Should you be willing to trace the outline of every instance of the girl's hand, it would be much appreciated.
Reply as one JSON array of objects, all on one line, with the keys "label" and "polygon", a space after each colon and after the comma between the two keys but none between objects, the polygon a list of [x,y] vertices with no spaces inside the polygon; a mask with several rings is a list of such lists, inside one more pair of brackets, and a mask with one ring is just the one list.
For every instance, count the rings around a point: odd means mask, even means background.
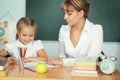
[{"label": "girl's hand", "polygon": [[29,57],[27,58],[22,58],[25,63],[28,62],[30,62],[31,59]]},{"label": "girl's hand", "polygon": [[12,57],[8,57],[8,63],[11,64],[16,64],[17,62],[17,60],[16,59]]}]

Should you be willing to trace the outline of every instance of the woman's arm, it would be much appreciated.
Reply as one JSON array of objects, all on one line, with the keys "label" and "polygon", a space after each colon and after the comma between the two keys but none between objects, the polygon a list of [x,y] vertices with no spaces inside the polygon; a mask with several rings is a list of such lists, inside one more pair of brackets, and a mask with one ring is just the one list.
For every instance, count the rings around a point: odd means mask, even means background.
[{"label": "woman's arm", "polygon": [[96,25],[92,34],[93,34],[92,37],[91,43],[88,51],[88,57],[98,57],[102,49],[103,41],[103,31],[102,26],[98,25]]},{"label": "woman's arm", "polygon": [[74,66],[74,64],[76,60],[75,58],[61,58],[51,57],[48,62],[48,64],[60,66]]},{"label": "woman's arm", "polygon": [[64,42],[60,41],[59,42],[59,43],[58,46],[59,44],[58,49],[58,57],[61,58],[66,58],[65,52],[66,54]]},{"label": "woman's arm", "polygon": [[47,63],[51,65],[53,65],[62,66],[63,64],[63,62],[61,58],[51,57],[48,61]]},{"label": "woman's arm", "polygon": [[65,42],[63,37],[64,35],[64,29],[62,29],[66,26],[62,26],[60,29],[59,33],[59,37],[58,41],[59,39],[58,46],[58,57],[61,58],[66,58],[65,52],[66,54],[65,47],[65,43],[63,42]]}]

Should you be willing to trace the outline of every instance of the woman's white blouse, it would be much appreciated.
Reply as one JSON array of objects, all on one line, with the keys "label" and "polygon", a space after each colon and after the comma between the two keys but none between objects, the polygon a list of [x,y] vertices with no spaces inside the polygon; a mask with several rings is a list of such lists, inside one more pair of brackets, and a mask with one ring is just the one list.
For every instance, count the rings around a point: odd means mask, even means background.
[{"label": "woman's white blouse", "polygon": [[19,59],[20,56],[18,51],[18,47],[26,47],[27,49],[25,57],[37,57],[37,53],[40,49],[44,49],[43,45],[41,41],[42,40],[36,40],[35,42],[35,40],[26,45],[24,45],[18,40],[14,41],[16,42],[6,44],[5,46],[7,46],[5,48],[11,56],[15,57],[15,58]]},{"label": "woman's white blouse", "polygon": [[82,33],[77,45],[75,46],[77,47],[74,47],[70,39],[70,30],[72,28],[68,25],[62,25],[62,26],[59,33],[59,57],[68,58],[72,59],[71,58],[87,57],[98,57],[100,52],[101,52],[103,41],[103,30],[101,25],[97,25],[96,23],[96,25],[92,23],[87,19],[86,20],[85,25],[83,29]]}]

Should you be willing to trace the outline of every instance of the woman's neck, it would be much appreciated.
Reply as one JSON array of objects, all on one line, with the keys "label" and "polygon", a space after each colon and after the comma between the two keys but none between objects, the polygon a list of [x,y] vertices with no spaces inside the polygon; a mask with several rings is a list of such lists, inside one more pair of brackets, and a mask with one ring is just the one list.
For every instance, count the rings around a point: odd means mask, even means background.
[{"label": "woman's neck", "polygon": [[84,18],[80,19],[80,21],[75,25],[73,25],[71,29],[73,30],[77,30],[82,31],[84,27],[86,19]]}]

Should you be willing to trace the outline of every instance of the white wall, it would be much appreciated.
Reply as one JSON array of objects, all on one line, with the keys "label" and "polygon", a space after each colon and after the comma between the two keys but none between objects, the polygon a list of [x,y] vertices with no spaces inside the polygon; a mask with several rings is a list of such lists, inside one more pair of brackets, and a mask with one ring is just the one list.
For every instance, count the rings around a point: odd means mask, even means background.
[{"label": "white wall", "polygon": [[25,16],[26,10],[25,6],[26,8],[26,0],[0,0],[0,20],[4,15],[4,18],[2,19],[8,20],[12,20],[11,16],[10,15],[6,15],[7,12],[8,14],[8,12],[12,15],[15,20],[17,20],[24,16]]},{"label": "white wall", "polygon": [[120,42],[104,42],[103,49],[104,53],[107,54],[107,57],[110,58],[110,56],[113,56],[117,58],[116,64],[117,66],[117,68],[120,72]]},{"label": "white wall", "polygon": [[3,20],[8,21],[8,34],[9,32],[8,37],[8,42],[13,42],[15,40],[16,32],[16,23],[20,18],[25,16],[26,12],[26,0],[0,0],[0,20]]},{"label": "white wall", "polygon": [[58,53],[57,55],[58,51],[58,41],[42,41],[44,46],[45,50],[46,51],[49,58],[53,56],[56,57],[58,57]]}]

